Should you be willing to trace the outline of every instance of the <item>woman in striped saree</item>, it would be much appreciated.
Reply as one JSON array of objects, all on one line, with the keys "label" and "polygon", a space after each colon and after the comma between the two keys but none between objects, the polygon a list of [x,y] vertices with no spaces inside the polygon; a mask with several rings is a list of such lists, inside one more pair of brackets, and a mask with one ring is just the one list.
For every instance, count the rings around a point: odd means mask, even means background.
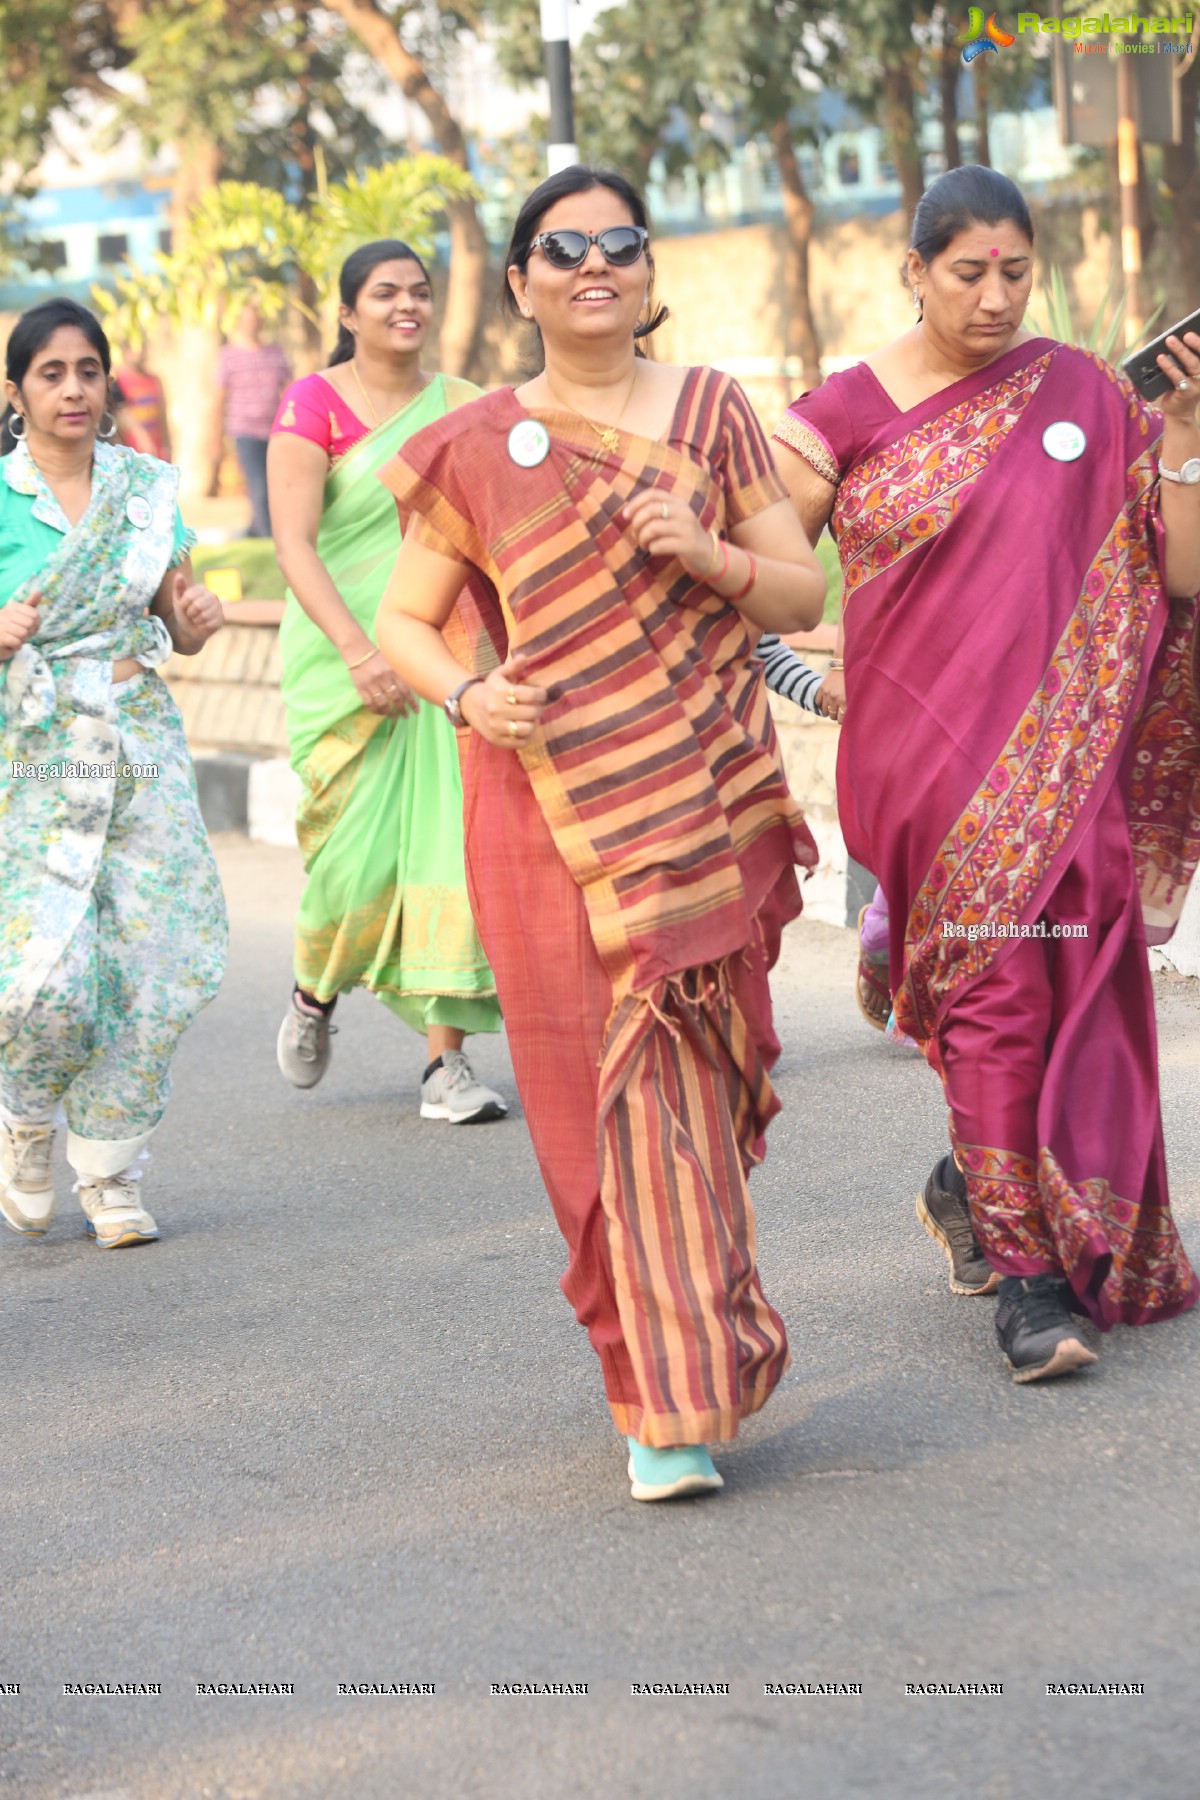
[{"label": "woman in striped saree", "polygon": [[379,646],[419,693],[447,704],[464,725],[467,881],[506,1019],[519,1091],[570,1260],[563,1286],[599,1355],[613,1419],[628,1440],[633,1497],[649,1501],[721,1486],[704,1444],[735,1436],[740,1421],[766,1401],[787,1365],[786,1333],[759,1286],[747,1170],[762,1157],[764,1127],[777,1108],[768,1073],[777,1054],[767,980],[784,924],[801,910],[795,864],[812,866],[816,851],[781,774],[762,676],[750,653],[756,632],[804,629],[820,615],[825,581],[776,475],[761,431],[735,383],[709,370],[653,365],[634,353],[652,277],[643,204],[623,178],[575,167],[544,182],[521,210],[507,261],[512,307],[539,327],[546,368],[525,386],[487,396],[409,441],[385,474],[409,523],[379,620]]}]

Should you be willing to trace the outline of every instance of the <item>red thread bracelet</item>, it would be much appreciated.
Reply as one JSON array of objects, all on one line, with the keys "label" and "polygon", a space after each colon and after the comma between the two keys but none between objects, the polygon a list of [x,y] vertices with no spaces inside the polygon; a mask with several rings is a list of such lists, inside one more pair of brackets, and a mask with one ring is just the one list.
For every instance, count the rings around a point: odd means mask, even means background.
[{"label": "red thread bracelet", "polygon": [[[749,565],[749,574],[744,586],[732,594],[723,596],[730,604],[735,604],[745,598],[755,584],[757,577],[757,567],[755,558],[749,550],[745,550]],[[728,564],[728,552],[726,558],[726,567]]]}]

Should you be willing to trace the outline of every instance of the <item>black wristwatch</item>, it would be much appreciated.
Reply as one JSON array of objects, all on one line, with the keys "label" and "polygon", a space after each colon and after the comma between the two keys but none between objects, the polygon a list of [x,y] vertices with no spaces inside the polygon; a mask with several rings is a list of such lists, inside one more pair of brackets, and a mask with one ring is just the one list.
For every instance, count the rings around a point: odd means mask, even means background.
[{"label": "black wristwatch", "polygon": [[451,721],[456,727],[465,723],[460,704],[462,696],[469,687],[483,680],[479,675],[470,675],[457,686],[446,698],[443,703],[446,712]]}]

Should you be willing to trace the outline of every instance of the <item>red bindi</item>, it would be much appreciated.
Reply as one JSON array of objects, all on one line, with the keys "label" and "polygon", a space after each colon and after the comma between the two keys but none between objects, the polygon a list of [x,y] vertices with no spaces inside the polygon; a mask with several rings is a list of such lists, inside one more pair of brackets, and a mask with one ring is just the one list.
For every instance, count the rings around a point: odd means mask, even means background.
[{"label": "red bindi", "polygon": [[990,251],[990,255],[994,257],[998,256],[999,252],[997,248],[993,247]]}]

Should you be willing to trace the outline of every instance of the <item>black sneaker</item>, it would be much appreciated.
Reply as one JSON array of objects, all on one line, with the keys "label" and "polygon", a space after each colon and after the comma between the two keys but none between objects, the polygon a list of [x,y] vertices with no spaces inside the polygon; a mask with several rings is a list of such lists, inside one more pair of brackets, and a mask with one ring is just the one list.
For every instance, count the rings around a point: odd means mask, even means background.
[{"label": "black sneaker", "polygon": [[953,1293],[961,1295],[981,1295],[995,1293],[1001,1277],[986,1261],[970,1222],[965,1178],[951,1154],[947,1154],[935,1166],[922,1192],[916,1197],[916,1214],[928,1234],[942,1247],[950,1264],[949,1286]]},{"label": "black sneaker", "polygon": [[1044,1274],[1026,1278],[1004,1277],[1000,1283],[995,1325],[999,1342],[1017,1383],[1064,1375],[1098,1360],[1095,1352],[1088,1348],[1068,1311],[1062,1279]]}]

